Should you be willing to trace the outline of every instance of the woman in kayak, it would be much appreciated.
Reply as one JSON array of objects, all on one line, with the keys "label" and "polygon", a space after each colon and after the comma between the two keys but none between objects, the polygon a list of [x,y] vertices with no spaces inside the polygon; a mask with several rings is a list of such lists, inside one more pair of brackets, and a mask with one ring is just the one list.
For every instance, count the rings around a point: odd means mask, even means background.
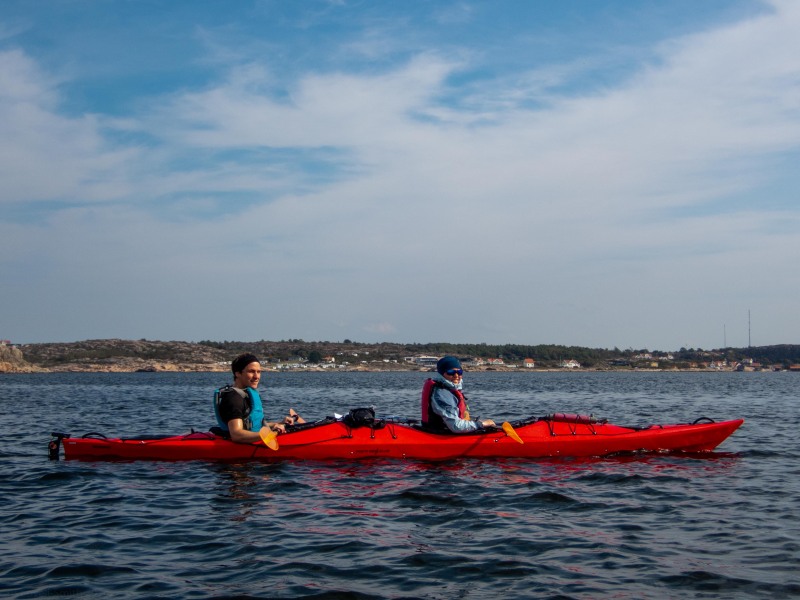
[{"label": "woman in kayak", "polygon": [[421,403],[422,411],[422,424],[429,429],[457,433],[464,433],[474,431],[482,427],[495,427],[495,422],[491,420],[476,421],[470,420],[466,399],[462,391],[462,383],[463,371],[460,361],[452,356],[444,356],[437,363],[437,376],[432,379],[428,379],[423,387]]},{"label": "woman in kayak", "polygon": [[257,390],[262,371],[259,359],[252,354],[242,354],[234,359],[231,364],[234,380],[233,385],[216,390],[214,404],[215,414],[219,426],[223,431],[229,434],[232,441],[240,443],[251,443],[261,440],[260,431],[263,426],[273,431],[285,432],[285,425],[305,422],[292,408],[283,423],[271,423],[266,421],[260,396]]}]

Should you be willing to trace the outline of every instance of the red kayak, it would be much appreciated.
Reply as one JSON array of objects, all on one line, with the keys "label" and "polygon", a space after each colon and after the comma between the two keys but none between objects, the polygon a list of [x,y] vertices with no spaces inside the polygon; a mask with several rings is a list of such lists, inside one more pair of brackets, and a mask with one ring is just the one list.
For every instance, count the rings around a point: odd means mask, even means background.
[{"label": "red kayak", "polygon": [[50,458],[58,459],[59,444],[64,443],[64,458],[73,460],[248,461],[317,460],[347,460],[377,458],[437,461],[461,458],[500,458],[597,457],[635,453],[699,453],[712,451],[744,423],[742,419],[716,422],[704,418],[688,424],[652,425],[645,427],[623,427],[581,415],[550,415],[545,417],[513,422],[495,430],[456,435],[429,432],[412,423],[389,419],[377,419],[370,425],[354,426],[341,419],[330,418],[314,423],[296,426],[290,431],[277,437],[276,450],[261,443],[239,444],[209,432],[197,432],[174,436],[127,438],[110,438],[94,433],[77,438],[64,433],[54,433],[50,445]]}]

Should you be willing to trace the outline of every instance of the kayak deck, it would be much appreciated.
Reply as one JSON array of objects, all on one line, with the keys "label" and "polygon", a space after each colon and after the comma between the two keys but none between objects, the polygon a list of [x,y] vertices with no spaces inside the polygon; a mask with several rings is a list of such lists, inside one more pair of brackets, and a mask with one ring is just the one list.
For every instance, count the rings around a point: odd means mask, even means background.
[{"label": "kayak deck", "polygon": [[194,432],[184,435],[158,437],[112,438],[91,434],[79,438],[54,433],[55,439],[50,442],[51,458],[58,458],[58,443],[63,443],[65,458],[69,460],[252,461],[315,460],[354,460],[376,458],[436,461],[464,458],[512,458],[599,457],[627,453],[695,453],[712,451],[744,423],[742,419],[717,422],[701,419],[693,423],[648,426],[642,428],[624,427],[573,414],[511,422],[522,443],[517,442],[502,430],[460,434],[432,433],[409,423],[377,420],[374,426],[351,427],[340,420],[328,419],[298,427],[294,430],[278,436],[278,450],[269,449],[263,443],[239,444],[209,432]]}]

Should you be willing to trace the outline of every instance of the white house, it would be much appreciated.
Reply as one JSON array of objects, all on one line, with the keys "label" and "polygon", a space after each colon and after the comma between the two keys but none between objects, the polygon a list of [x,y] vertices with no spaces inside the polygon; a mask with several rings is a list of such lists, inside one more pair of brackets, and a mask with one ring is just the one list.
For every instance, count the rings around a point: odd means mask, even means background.
[{"label": "white house", "polygon": [[567,360],[560,362],[559,367],[572,369],[577,368],[581,368],[581,365],[576,360],[572,359],[568,360]]}]

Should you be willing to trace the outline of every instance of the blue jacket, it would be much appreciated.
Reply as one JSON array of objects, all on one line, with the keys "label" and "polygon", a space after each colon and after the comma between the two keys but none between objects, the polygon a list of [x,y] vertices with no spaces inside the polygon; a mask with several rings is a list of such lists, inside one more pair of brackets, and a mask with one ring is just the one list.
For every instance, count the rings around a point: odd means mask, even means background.
[{"label": "blue jacket", "polygon": [[451,390],[461,390],[461,385],[456,386],[439,374],[433,379],[444,386],[435,386],[432,393],[430,406],[433,411],[440,416],[449,430],[455,433],[460,433],[478,430],[480,426],[474,421],[462,419],[459,413],[458,398]]}]

